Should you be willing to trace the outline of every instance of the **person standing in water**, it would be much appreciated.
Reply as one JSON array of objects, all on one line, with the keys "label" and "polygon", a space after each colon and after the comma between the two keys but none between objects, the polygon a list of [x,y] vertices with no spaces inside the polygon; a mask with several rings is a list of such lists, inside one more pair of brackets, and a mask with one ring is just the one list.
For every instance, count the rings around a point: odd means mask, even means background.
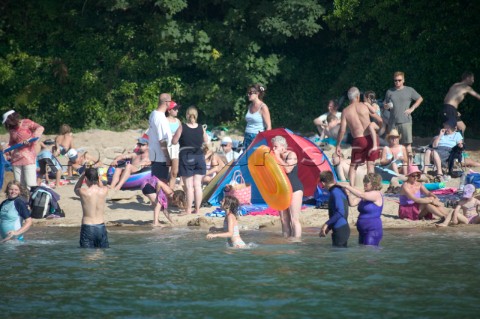
[{"label": "person standing in water", "polygon": [[[104,221],[104,215],[106,199],[108,192],[108,188],[104,186],[99,178],[97,169],[93,167],[88,167],[78,180],[74,188],[75,194],[80,197],[83,213],[80,237],[80,248],[109,248],[107,232]],[[82,188],[83,182],[86,181],[86,188]]]}]

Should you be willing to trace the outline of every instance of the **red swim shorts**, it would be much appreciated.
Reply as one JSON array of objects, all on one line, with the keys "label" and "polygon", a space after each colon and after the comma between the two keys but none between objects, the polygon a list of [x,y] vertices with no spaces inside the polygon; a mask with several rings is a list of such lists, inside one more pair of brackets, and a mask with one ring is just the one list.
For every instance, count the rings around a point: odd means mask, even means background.
[{"label": "red swim shorts", "polygon": [[373,161],[377,160],[380,156],[380,151],[378,141],[379,139],[377,138],[377,150],[372,150],[373,146],[373,142],[372,138],[369,134],[368,136],[364,136],[358,137],[353,139],[352,145],[351,162],[357,164],[361,164],[367,161]]}]

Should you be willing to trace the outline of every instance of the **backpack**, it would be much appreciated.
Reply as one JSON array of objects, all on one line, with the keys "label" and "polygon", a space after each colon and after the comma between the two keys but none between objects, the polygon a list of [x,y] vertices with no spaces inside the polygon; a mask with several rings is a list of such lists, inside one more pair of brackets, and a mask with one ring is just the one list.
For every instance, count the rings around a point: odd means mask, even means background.
[{"label": "backpack", "polygon": [[52,197],[50,193],[39,189],[33,192],[31,196],[30,204],[31,208],[31,218],[41,219],[47,216],[51,211],[51,197]]}]

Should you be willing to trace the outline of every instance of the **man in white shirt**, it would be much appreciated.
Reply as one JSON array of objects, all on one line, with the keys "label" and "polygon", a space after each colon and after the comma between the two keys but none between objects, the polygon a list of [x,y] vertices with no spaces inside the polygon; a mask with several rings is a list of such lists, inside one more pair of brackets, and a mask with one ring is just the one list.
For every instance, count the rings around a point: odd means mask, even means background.
[{"label": "man in white shirt", "polygon": [[171,100],[171,95],[167,93],[160,94],[157,110],[152,111],[149,117],[149,127],[148,131],[149,139],[149,158],[152,163],[152,175],[165,182],[168,181],[169,168],[171,164],[171,160],[168,151],[168,146],[171,142],[172,136],[168,121],[165,115],[165,113]]},{"label": "man in white shirt", "polygon": [[232,146],[233,142],[231,138],[227,136],[222,139],[221,144],[222,150],[224,154],[226,159],[226,163],[230,163],[232,160],[235,161],[237,160],[240,155],[240,154],[234,151],[233,152]]}]

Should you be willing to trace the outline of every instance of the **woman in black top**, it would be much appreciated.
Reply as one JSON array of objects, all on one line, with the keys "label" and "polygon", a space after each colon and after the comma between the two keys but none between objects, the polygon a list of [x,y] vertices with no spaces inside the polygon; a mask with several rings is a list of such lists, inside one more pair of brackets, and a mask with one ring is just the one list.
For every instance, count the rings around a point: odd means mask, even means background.
[{"label": "woman in black top", "polygon": [[202,179],[206,172],[206,167],[204,155],[202,151],[202,144],[208,142],[208,137],[202,126],[197,123],[198,115],[198,109],[194,106],[190,106],[186,112],[186,117],[187,123],[184,123],[178,128],[173,137],[172,142],[174,144],[180,143],[179,164],[179,175],[182,179],[186,189],[187,204],[185,213],[190,214],[193,202],[195,199],[195,209],[194,214],[199,212],[202,196]]},{"label": "woman in black top", "polygon": [[298,177],[297,156],[295,152],[287,150],[288,146],[286,139],[281,136],[275,136],[271,141],[273,151],[277,161],[285,171],[289,179],[292,186],[292,198],[290,206],[287,210],[280,212],[282,226],[282,230],[284,237],[291,237],[297,240],[301,238],[302,229],[300,221],[300,214],[303,197],[303,185]]}]

